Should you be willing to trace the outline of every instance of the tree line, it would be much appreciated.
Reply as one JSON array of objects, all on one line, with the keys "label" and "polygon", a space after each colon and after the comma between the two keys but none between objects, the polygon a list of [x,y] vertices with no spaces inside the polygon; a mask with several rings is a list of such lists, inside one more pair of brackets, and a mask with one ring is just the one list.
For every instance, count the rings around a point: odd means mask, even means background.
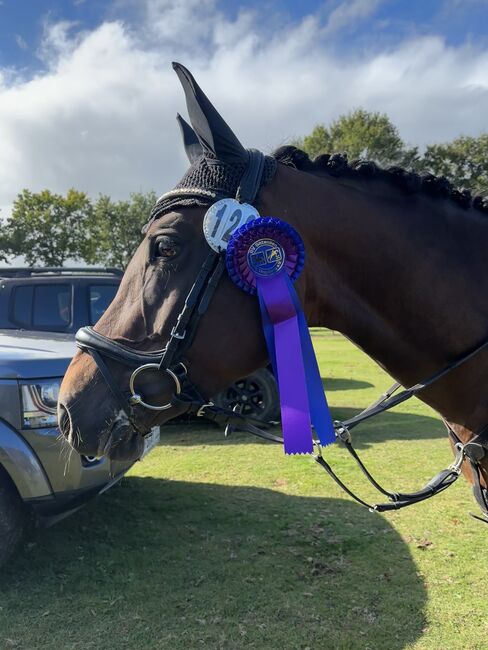
[{"label": "tree line", "polygon": [[383,167],[400,166],[422,174],[430,173],[440,176],[444,176],[458,188],[471,190],[472,194],[488,195],[488,132],[477,137],[461,136],[447,143],[428,145],[422,155],[417,147],[410,147],[403,141],[397,128],[386,114],[358,109],[333,121],[329,126],[317,124],[309,135],[296,140],[293,144],[302,149],[312,158],[324,153],[345,152],[350,160],[361,158],[373,160]]},{"label": "tree line", "polygon": [[89,264],[125,268],[142,239],[141,231],[157,198],[154,192],[132,193],[128,200],[116,201],[103,194],[94,202],[86,193],[73,189],[68,190],[65,196],[46,190],[36,193],[23,189],[14,202],[11,214],[4,223],[0,235],[0,259],[6,260],[11,256],[23,256],[28,266],[63,266],[67,260],[76,260]]},{"label": "tree line", "polygon": [[[132,193],[128,200],[116,201],[103,194],[93,201],[86,193],[71,188],[65,196],[46,190],[36,193],[24,189],[14,201],[12,213],[3,223],[0,235],[0,260],[6,261],[11,256],[22,255],[28,265],[61,266],[70,259],[92,264],[125,268],[142,238],[141,230],[156,200],[156,193]],[[421,174],[430,173],[445,177],[459,188],[469,189],[474,194],[488,195],[488,132],[477,137],[461,136],[447,143],[429,145],[421,155],[417,147],[410,147],[403,141],[397,128],[386,114],[357,109],[331,122],[328,126],[321,124],[316,125],[310,134],[292,143],[307,152],[311,158],[324,153],[345,152],[349,159],[366,158],[375,161],[383,167],[401,166]]]}]

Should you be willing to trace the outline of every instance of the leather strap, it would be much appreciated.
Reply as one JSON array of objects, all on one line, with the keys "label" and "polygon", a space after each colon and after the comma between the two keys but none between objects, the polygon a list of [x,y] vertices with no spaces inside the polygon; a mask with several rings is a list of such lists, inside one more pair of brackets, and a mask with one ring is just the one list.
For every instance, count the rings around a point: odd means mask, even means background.
[{"label": "leather strap", "polygon": [[253,204],[261,185],[261,181],[264,169],[265,161],[265,157],[263,153],[255,149],[249,149],[247,150],[249,158],[247,167],[241,178],[239,186],[236,195],[236,199],[240,202],[251,204]]},{"label": "leather strap", "polygon": [[108,357],[130,366],[136,366],[151,363],[159,363],[164,350],[153,351],[151,352],[137,351],[132,348],[114,340],[108,338],[95,331],[92,327],[87,326],[79,329],[76,334],[76,341],[77,345],[80,349],[92,352],[96,351],[103,354]]},{"label": "leather strap", "polygon": [[[197,313],[196,310],[206,292],[206,288],[212,273],[215,272],[215,267],[221,265],[221,256],[218,252],[211,250],[207,256],[186,298],[184,306],[178,317],[176,324],[172,329],[169,341],[159,361],[159,369],[166,369],[170,367],[177,351],[180,353],[189,346],[183,346],[188,333],[187,328]],[[216,285],[215,282],[212,286],[212,294],[215,289]]]},{"label": "leather strap", "polygon": [[466,363],[475,356],[488,347],[488,339],[486,339],[480,344],[471,350],[462,357],[451,363],[424,380],[402,391],[396,395],[392,394],[400,387],[400,383],[395,383],[380,399],[362,412],[356,416],[342,423],[349,430],[360,423],[378,414],[390,409],[411,398],[449,373]]}]

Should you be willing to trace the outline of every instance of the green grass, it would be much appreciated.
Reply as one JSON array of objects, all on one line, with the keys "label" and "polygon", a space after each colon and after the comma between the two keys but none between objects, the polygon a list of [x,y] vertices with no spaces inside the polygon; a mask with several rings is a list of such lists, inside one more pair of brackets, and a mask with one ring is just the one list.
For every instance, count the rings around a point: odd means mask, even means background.
[{"label": "green grass", "polygon": [[[172,427],[163,432],[161,446],[133,468],[122,484],[54,528],[37,532],[0,574],[0,648],[36,649],[240,649],[423,650],[488,649],[488,583],[485,556],[488,528],[468,517],[467,510],[476,510],[468,485],[462,480],[438,498],[391,515],[369,513],[343,495],[311,459],[286,457],[280,448],[237,434],[226,442],[219,430],[202,427]],[[413,491],[452,460],[442,425],[424,405],[414,401],[353,431],[357,447],[370,468],[387,487]],[[334,417],[345,417],[363,407],[389,385],[388,377],[340,336],[319,331],[313,336]],[[344,450],[334,446],[326,456],[343,478],[368,499],[376,498]]]}]

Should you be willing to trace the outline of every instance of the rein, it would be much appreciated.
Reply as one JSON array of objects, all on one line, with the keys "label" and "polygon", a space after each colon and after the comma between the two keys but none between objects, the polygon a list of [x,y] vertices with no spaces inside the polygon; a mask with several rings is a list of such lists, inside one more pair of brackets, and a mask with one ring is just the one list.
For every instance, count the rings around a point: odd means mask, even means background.
[{"label": "rein", "polygon": [[[371,511],[382,512],[401,509],[428,499],[440,493],[452,485],[460,477],[462,464],[466,460],[470,462],[475,482],[473,489],[474,495],[483,513],[483,517],[471,514],[475,518],[488,524],[488,499],[487,492],[481,485],[481,475],[479,465],[485,454],[488,447],[488,426],[464,445],[451,427],[444,422],[456,451],[455,460],[449,467],[439,472],[418,491],[411,493],[391,492],[382,487],[371,474],[353,446],[350,430],[367,419],[384,412],[409,399],[445,375],[466,362],[479,352],[488,347],[488,339],[475,349],[427,379],[396,395],[393,394],[401,387],[399,383],[394,384],[375,402],[353,418],[345,421],[334,421],[334,427],[337,437],[344,445],[370,483],[382,494],[389,499],[389,503],[370,504],[362,499],[344,484],[324,458],[320,444],[314,440],[316,452],[313,457],[339,487],[358,503]],[[224,435],[228,436],[232,430],[240,430],[275,443],[283,443],[282,437],[274,435],[249,422],[248,418],[235,411],[215,407],[212,403],[206,404],[188,401],[184,396],[174,396],[173,401],[175,405],[187,404],[187,413],[205,417],[227,428]]]},{"label": "rein", "polygon": [[[189,378],[183,355],[191,345],[201,318],[207,310],[225,268],[223,253],[211,249],[190,290],[164,349],[151,352],[139,352],[106,337],[88,327],[81,328],[75,335],[78,347],[92,356],[114,397],[139,435],[148,435],[137,424],[136,409],[141,407],[155,411],[163,411],[175,406],[183,408],[185,413],[209,419],[225,427],[225,436],[238,429],[272,442],[283,443],[283,438],[263,429],[261,422],[245,416],[238,411],[217,407],[210,401],[204,399]],[[396,383],[376,401],[359,414],[345,421],[334,421],[335,435],[344,445],[370,483],[388,499],[389,503],[370,504],[362,499],[344,484],[323,457],[321,445],[314,440],[314,459],[336,483],[344,491],[357,502],[372,511],[381,512],[401,509],[432,497],[447,489],[459,478],[464,461],[470,462],[474,480],[474,494],[484,516],[471,515],[488,524],[488,492],[482,487],[480,464],[488,449],[488,425],[464,445],[449,425],[445,423],[456,452],[454,463],[434,476],[422,489],[412,493],[389,492],[375,480],[358,455],[352,443],[351,430],[361,423],[406,401],[466,362],[488,347],[488,339],[465,355],[423,381],[396,394],[401,385]],[[136,389],[136,379],[149,370],[161,372],[171,378],[176,386],[171,401],[161,406],[147,403]],[[248,166],[243,175],[236,195],[239,201],[252,204],[259,189],[264,168],[264,154],[255,150],[248,150]],[[122,392],[103,357],[134,368],[129,381],[130,394]],[[186,192],[181,189],[180,194],[184,197]]]}]

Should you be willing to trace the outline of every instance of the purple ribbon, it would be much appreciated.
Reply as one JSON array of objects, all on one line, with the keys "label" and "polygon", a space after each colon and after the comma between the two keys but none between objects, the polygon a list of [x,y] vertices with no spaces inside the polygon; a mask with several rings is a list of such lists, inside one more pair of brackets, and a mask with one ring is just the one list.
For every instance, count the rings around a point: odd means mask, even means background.
[{"label": "purple ribbon", "polygon": [[[322,447],[335,442],[336,436],[316,357],[307,323],[298,297],[289,277],[285,276],[289,292],[297,313],[301,347],[305,370],[307,389],[310,411],[310,417]],[[279,385],[275,348],[274,328],[260,293],[258,294],[263,325],[263,329],[272,366]]]},{"label": "purple ribbon", "polygon": [[278,275],[267,278],[256,276],[256,282],[258,293],[262,299],[273,328],[275,359],[281,406],[281,411],[285,453],[290,454],[313,453],[313,440],[311,428],[310,412],[305,371],[300,340],[300,333],[296,308],[288,290],[286,270]]}]

